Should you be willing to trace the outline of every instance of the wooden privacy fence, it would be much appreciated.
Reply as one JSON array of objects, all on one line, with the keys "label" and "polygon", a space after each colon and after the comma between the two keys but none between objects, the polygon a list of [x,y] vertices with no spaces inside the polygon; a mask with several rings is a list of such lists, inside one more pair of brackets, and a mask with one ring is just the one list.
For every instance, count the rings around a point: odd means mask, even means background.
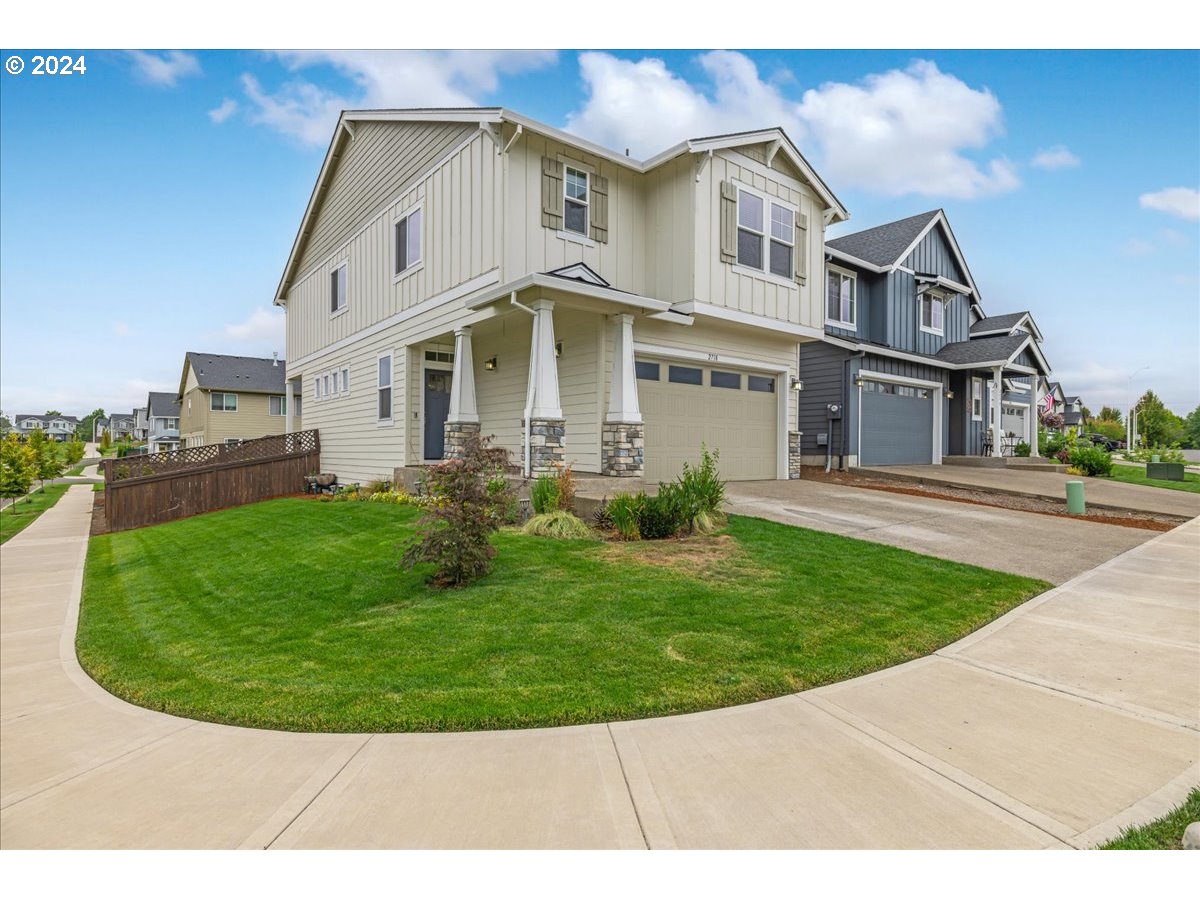
[{"label": "wooden privacy fence", "polygon": [[108,531],[121,531],[305,490],[305,476],[320,471],[319,431],[310,430],[244,441],[234,445],[210,444],[147,455],[104,460],[105,496],[105,522]]}]

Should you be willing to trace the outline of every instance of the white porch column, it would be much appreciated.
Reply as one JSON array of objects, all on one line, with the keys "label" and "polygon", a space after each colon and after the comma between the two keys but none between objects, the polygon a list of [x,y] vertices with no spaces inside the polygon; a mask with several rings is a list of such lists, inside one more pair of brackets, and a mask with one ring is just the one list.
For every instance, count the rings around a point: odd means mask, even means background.
[{"label": "white porch column", "polygon": [[479,423],[477,409],[471,331],[469,325],[455,329],[455,351],[448,417],[447,423],[460,423],[475,424]]},{"label": "white porch column", "polygon": [[609,402],[605,421],[638,424],[643,421],[640,411],[635,372],[633,348],[633,316],[629,314],[619,314],[611,317],[615,326],[614,345],[614,353]]},{"label": "white porch column", "polygon": [[1039,433],[1041,398],[1040,378],[1036,374],[1033,378],[1032,395],[1032,403],[1029,411],[1027,428],[1029,433],[1028,440],[1031,458],[1039,456]]},{"label": "white porch column", "polygon": [[563,419],[555,354],[555,337],[552,311],[554,307],[554,300],[539,299],[531,303],[530,308],[535,311],[531,347],[530,382],[533,392],[530,419]]},{"label": "white porch column", "polygon": [[1002,457],[1002,398],[1003,390],[1002,367],[997,367],[993,370],[992,391],[992,415],[993,419],[992,432],[992,457]]}]

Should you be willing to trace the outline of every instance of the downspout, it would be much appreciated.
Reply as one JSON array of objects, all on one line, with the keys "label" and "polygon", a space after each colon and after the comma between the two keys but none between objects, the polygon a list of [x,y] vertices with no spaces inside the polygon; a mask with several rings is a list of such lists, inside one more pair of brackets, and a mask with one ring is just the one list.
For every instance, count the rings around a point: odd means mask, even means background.
[{"label": "downspout", "polygon": [[531,359],[527,390],[527,395],[524,410],[523,445],[523,475],[527,480],[531,474],[531,417],[534,399],[534,391],[537,380],[539,361],[536,349],[538,345],[538,338],[537,329],[540,323],[535,311],[517,301],[517,292],[513,290],[510,294],[510,304],[515,307],[524,311],[533,317],[533,324],[534,332],[531,337],[530,353]]}]

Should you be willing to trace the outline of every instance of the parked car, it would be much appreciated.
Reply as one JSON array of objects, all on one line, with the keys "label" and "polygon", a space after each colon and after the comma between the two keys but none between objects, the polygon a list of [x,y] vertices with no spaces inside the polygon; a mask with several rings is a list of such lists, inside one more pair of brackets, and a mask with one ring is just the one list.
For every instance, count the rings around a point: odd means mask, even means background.
[{"label": "parked car", "polygon": [[1089,441],[1095,446],[1101,447],[1110,452],[1119,449],[1124,449],[1125,445],[1124,441],[1108,438],[1100,433],[1088,433],[1081,436]]}]

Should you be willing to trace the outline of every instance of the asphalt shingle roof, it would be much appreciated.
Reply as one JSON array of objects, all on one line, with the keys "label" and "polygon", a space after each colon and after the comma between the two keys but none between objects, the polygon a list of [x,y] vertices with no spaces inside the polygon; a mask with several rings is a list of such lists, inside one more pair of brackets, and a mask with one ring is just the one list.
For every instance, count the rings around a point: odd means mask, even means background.
[{"label": "asphalt shingle roof", "polygon": [[987,317],[972,325],[969,332],[973,335],[991,331],[1009,330],[1014,326],[1024,317],[1030,313],[1026,311]]},{"label": "asphalt shingle roof", "polygon": [[148,405],[148,415],[152,417],[165,417],[172,418],[179,417],[181,412],[181,402],[174,392],[149,392]]},{"label": "asphalt shingle roof", "polygon": [[75,416],[67,415],[48,416],[37,414],[18,414],[12,417],[12,421],[23,421],[29,419],[35,419],[44,423],[48,423],[55,420],[59,420],[74,423],[78,423],[79,419]]},{"label": "asphalt shingle roof", "polygon": [[954,365],[967,365],[1006,362],[1031,337],[1026,334],[1014,334],[972,339],[972,340],[949,343],[940,349],[935,358]]},{"label": "asphalt shingle roof", "polygon": [[940,209],[927,212],[826,241],[826,246],[879,266],[892,265],[900,261],[901,256],[933,218],[937,216]]},{"label": "asphalt shingle roof", "polygon": [[285,390],[285,361],[270,359],[188,352],[186,358],[196,376],[199,387],[209,390],[238,390],[251,392],[284,394]]},{"label": "asphalt shingle roof", "polygon": [[1072,425],[1081,424],[1083,418],[1082,413],[1071,410],[1066,410],[1063,414],[1064,425]]}]

